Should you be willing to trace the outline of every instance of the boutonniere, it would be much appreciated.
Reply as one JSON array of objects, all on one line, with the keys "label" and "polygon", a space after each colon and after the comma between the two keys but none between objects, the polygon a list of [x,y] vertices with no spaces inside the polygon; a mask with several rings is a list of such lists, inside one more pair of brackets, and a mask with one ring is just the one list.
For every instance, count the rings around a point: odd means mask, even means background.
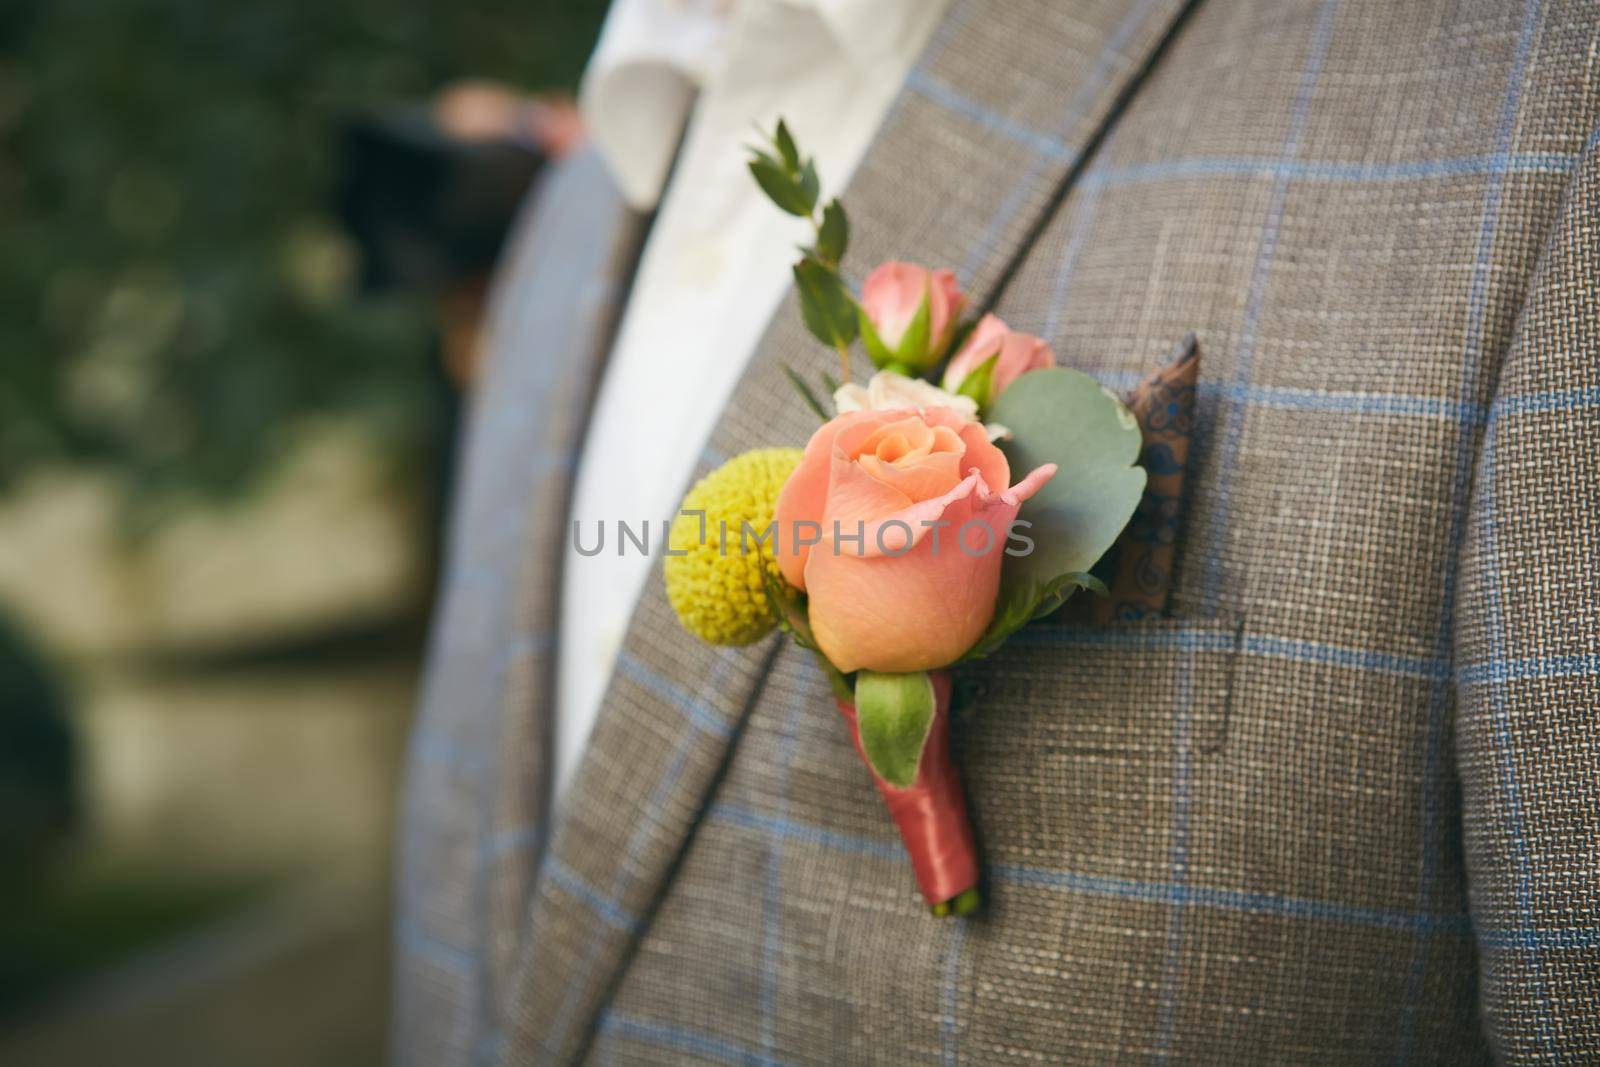
[{"label": "boutonniere", "polygon": [[[778,208],[811,222],[813,240],[793,268],[803,318],[811,334],[838,354],[839,377],[820,376],[832,410],[798,371],[785,369],[799,396],[824,422],[803,448],[766,448],[739,455],[703,479],[688,494],[670,532],[664,574],[669,598],[686,628],[709,643],[746,645],[781,627],[814,655],[831,682],[839,712],[902,836],[922,895],[936,915],[964,915],[978,906],[979,867],[963,790],[948,744],[953,670],[995,651],[1017,629],[1053,611],[1078,590],[1106,591],[1089,572],[1129,522],[1145,485],[1138,424],[1119,399],[1084,374],[1058,366],[1044,340],[1012,329],[992,313],[965,322],[968,301],[952,271],[893,261],[877,266],[854,294],[841,274],[850,228],[840,200],[821,201],[817,172],[781,120],[769,142],[752,149],[751,174]],[[858,341],[879,371],[864,385],[850,381],[850,351]]]}]

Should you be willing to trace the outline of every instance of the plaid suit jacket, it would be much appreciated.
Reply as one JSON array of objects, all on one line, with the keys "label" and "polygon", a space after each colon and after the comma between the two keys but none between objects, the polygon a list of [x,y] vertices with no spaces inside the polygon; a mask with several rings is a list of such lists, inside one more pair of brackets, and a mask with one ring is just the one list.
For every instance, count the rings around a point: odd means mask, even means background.
[{"label": "plaid suit jacket", "polygon": [[[836,1061],[1557,1062],[1600,1058],[1600,428],[1600,7],[1591,0],[1005,0],[959,0],[906,85],[850,191],[857,270],[889,256],[955,266],[980,305],[1049,340],[1062,361],[1125,388],[1194,330],[1205,359],[1169,618],[1103,627],[1038,624],[969,672],[979,705],[955,730],[987,873],[987,910],[969,921],[932,921],[918,899],[898,841],[806,655],[776,639],[744,650],[703,648],[683,633],[654,580],[643,596],[563,818],[544,826],[541,737],[547,728],[561,531],[538,514],[581,431],[561,407],[587,387],[534,388],[513,418],[485,404],[466,463],[469,500],[481,440],[528,435],[500,506],[523,517],[495,532],[461,522],[412,761],[401,885],[396,1052],[406,1062],[814,1063]],[[701,459],[704,470],[751,446],[802,443],[812,426],[779,369],[827,365],[790,306],[780,313]],[[592,381],[594,330],[535,345],[566,360],[550,381]],[[521,534],[494,577],[473,568],[475,543]],[[477,580],[521,608],[481,614],[462,590]]]}]

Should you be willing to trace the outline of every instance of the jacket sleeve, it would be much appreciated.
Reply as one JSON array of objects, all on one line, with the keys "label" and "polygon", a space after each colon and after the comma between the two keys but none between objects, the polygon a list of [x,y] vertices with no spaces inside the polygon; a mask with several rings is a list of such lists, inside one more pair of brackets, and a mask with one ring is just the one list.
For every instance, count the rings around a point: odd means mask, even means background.
[{"label": "jacket sleeve", "polygon": [[1578,1062],[1600,1053],[1600,164],[1594,138],[1572,177],[1558,219],[1538,262],[1487,419],[1464,533],[1454,625],[1458,704],[1455,743],[1462,788],[1463,828],[1473,922],[1479,947],[1483,1020],[1501,1059],[1508,1062]]}]

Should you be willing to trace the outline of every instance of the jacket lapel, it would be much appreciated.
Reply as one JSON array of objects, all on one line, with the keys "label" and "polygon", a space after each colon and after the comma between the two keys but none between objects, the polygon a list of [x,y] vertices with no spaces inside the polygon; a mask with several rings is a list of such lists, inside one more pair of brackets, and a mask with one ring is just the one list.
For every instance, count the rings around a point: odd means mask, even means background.
[{"label": "jacket lapel", "polygon": [[396,1047],[421,1062],[464,1062],[470,1049],[443,1050],[432,1044],[491,1025],[513,958],[512,948],[526,908],[547,805],[548,687],[553,672],[547,635],[554,630],[562,531],[574,454],[638,243],[642,221],[621,203],[598,156],[586,152],[552,167],[513,237],[490,310],[487,365],[475,391],[425,683],[410,751],[400,877]]},{"label": "jacket lapel", "polygon": [[[992,303],[1017,258],[1193,0],[1100,0],[1064,5],[1048,0],[958,0],[909,78],[846,197],[855,231],[848,264],[857,273],[888,257],[955,267],[978,309]],[[567,1062],[581,1057],[625,958],[647,923],[723,767],[779,646],[776,637],[744,649],[711,648],[686,634],[672,613],[657,573],[652,577],[635,613],[593,734],[539,872],[506,1011],[505,1053],[508,1063]],[[802,444],[817,426],[782,375],[785,363],[813,379],[836,358],[808,336],[792,299],[776,317],[701,458],[696,477],[750,447]],[[858,356],[857,375],[872,370]]]}]

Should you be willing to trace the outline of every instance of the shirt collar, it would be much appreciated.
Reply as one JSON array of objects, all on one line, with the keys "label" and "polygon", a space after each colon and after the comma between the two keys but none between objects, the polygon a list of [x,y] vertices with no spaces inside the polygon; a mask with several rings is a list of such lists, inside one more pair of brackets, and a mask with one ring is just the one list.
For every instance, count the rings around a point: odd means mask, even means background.
[{"label": "shirt collar", "polygon": [[828,30],[841,50],[858,69],[870,69],[898,44],[910,30],[917,5],[928,0],[779,0],[796,6],[813,10]]},{"label": "shirt collar", "polygon": [[850,68],[864,72],[891,58],[911,31],[919,8],[931,0],[615,0],[584,76],[578,101],[592,140],[607,163],[625,199],[638,210],[649,210],[659,201],[678,142],[693,107],[697,91],[724,66],[738,5],[780,4],[813,14]]}]

